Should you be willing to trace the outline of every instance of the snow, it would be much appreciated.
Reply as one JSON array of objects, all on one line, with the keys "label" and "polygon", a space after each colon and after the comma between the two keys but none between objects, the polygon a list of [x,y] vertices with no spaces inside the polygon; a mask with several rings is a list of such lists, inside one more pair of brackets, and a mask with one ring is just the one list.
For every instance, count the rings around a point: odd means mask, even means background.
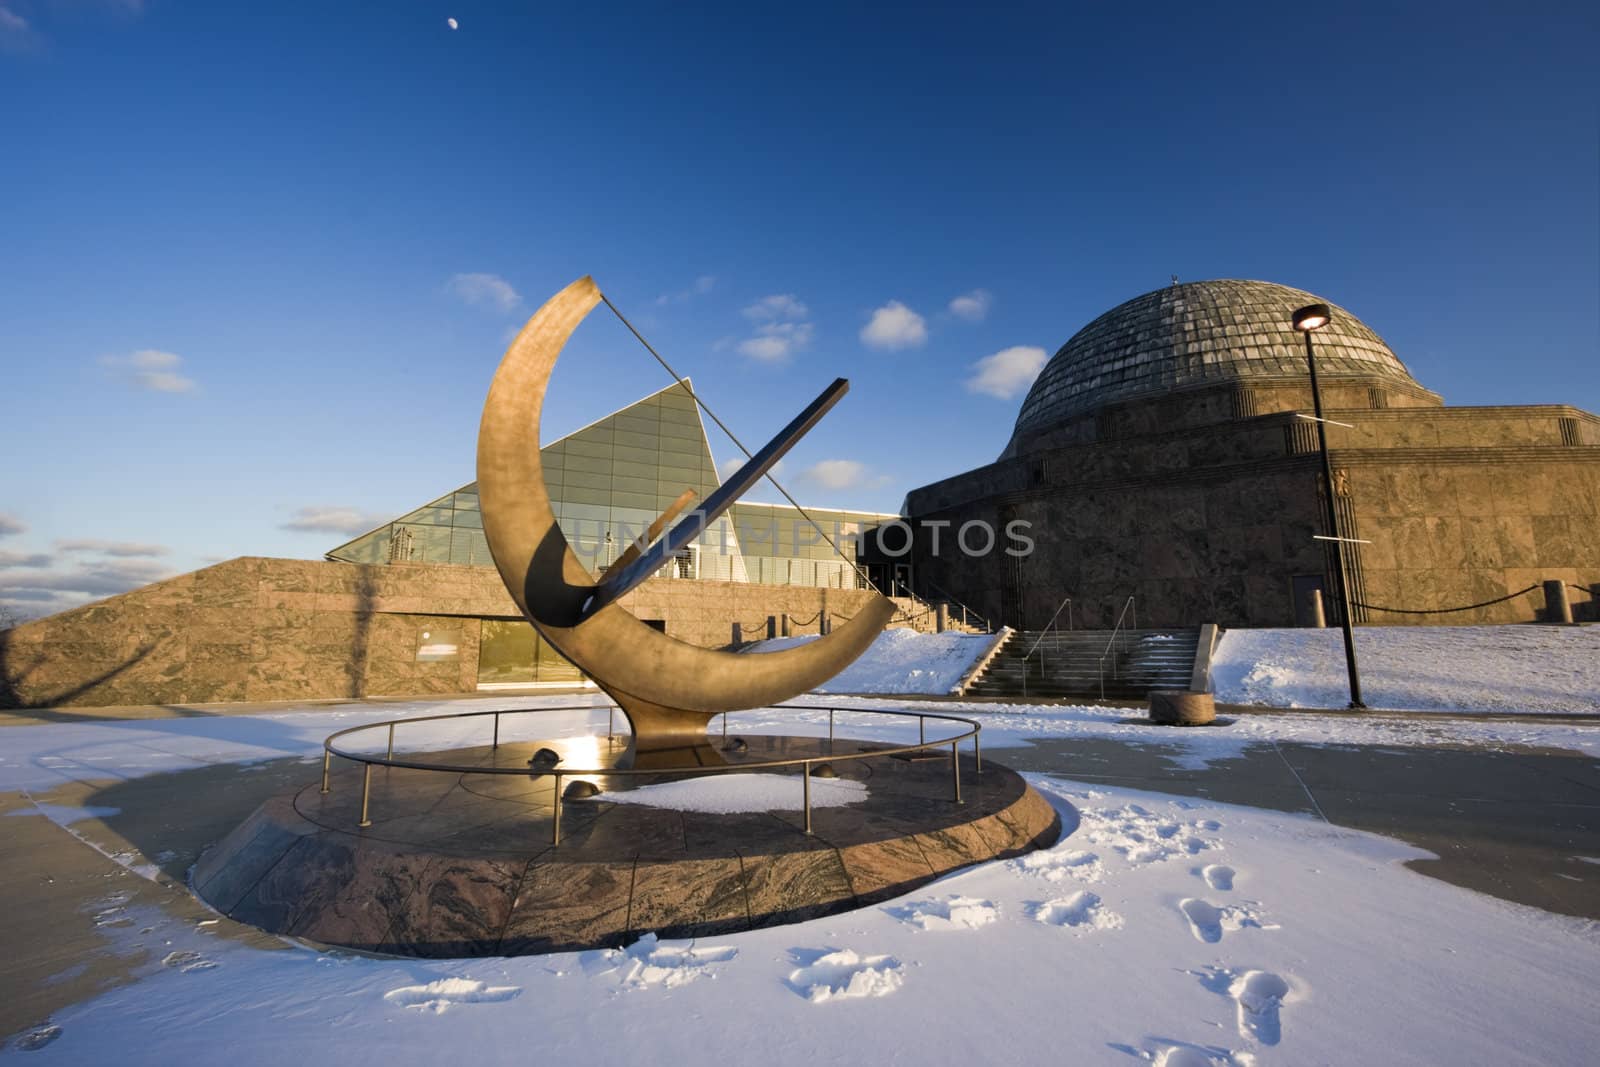
[{"label": "snow", "polygon": [[[994,641],[994,635],[948,632],[940,634],[921,633],[907,628],[885,629],[861,657],[815,692],[822,693],[857,694],[948,694]],[[777,651],[817,640],[816,634],[758,642],[745,651],[751,654]]]},{"label": "snow", "polygon": [[1068,836],[1048,851],[957,873],[898,901],[803,923],[695,941],[640,940],[622,950],[456,961],[373,958],[306,947],[266,950],[150,909],[127,908],[126,922],[101,928],[113,952],[160,946],[134,982],[57,1013],[29,1062],[209,1062],[223,1042],[234,1067],[291,1062],[430,1062],[470,1047],[475,1063],[523,1062],[534,1048],[542,1059],[599,1062],[743,1062],[756,1050],[769,1067],[827,1062],[992,1062],[1100,1064],[1440,1063],[1583,1064],[1600,1038],[1591,996],[1600,948],[1595,924],[1520,907],[1427,878],[1400,865],[1427,854],[1389,839],[1335,828],[1315,818],[1033,776],[1061,815]]},{"label": "snow", "polygon": [[[609,802],[683,811],[727,814],[803,809],[804,786],[799,774],[747,773],[719,773],[698,778],[648,785],[637,789],[606,793],[602,798]],[[812,777],[810,803],[813,808],[842,806],[867,800],[868,792],[865,782]]]},{"label": "snow", "polygon": [[[1600,712],[1600,627],[1528,626],[1358,627],[1353,630],[1364,702],[1373,708],[1483,712]],[[1343,708],[1350,699],[1341,630],[1305,629],[1228,630],[1223,636],[1212,663],[1213,689],[1218,702],[1286,707]]]},{"label": "snow", "polygon": [[[303,946],[267,951],[212,918],[190,923],[111,891],[84,913],[111,953],[144,959],[133,981],[70,1007],[11,1043],[41,1064],[210,1062],[224,1043],[233,1067],[290,1062],[430,1062],[469,1047],[477,1063],[524,1062],[533,1048],[542,1058],[591,1062],[736,1062],[758,1052],[765,1067],[822,1062],[981,1062],[1127,1064],[1413,1063],[1587,1064],[1600,1039],[1591,993],[1600,965],[1600,925],[1518,906],[1421,875],[1402,865],[1429,854],[1391,839],[1342,829],[1319,818],[1028,775],[1060,814],[1066,835],[1053,848],[957,873],[874,908],[712,939],[663,941],[651,934],[620,950],[451,961],[382,959]],[[503,740],[545,738],[605,728],[599,698],[552,696],[345,705],[259,715],[51,724],[8,729],[0,756],[0,790],[43,791],[68,780],[102,781],[212,764],[300,758],[312,776],[326,733],[360,723],[454,711],[587,707],[502,718]],[[1173,768],[1200,767],[1258,745],[1294,743],[1418,748],[1467,744],[1483,751],[1530,745],[1600,754],[1600,729],[1581,721],[1387,715],[1243,715],[1230,727],[1182,730],[1150,726],[1127,708],[918,702],[913,708],[968,716],[982,722],[985,754],[1033,740],[1095,739],[1151,747]],[[891,702],[838,695],[801,699],[834,708],[840,736],[903,741],[916,737],[917,724],[862,713]],[[826,735],[829,711],[780,707],[730,715],[732,732]],[[489,720],[400,725],[399,748],[483,743]],[[632,791],[696,804],[726,785],[739,804],[768,803],[732,774]],[[89,845],[98,809],[35,807]],[[1474,651],[1438,650],[1419,661],[1438,671],[1479,670]],[[1526,675],[1555,676],[1539,657],[1583,658],[1567,643],[1527,653]],[[131,873],[160,877],[149,857],[101,848]],[[1548,681],[1528,710],[1561,710],[1562,687]],[[851,782],[813,780],[813,802]],[[1480,668],[1503,696],[1508,675]],[[596,1025],[614,1006],[628,1025]],[[929,739],[959,727],[928,720]],[[381,749],[385,732],[351,742]]]}]

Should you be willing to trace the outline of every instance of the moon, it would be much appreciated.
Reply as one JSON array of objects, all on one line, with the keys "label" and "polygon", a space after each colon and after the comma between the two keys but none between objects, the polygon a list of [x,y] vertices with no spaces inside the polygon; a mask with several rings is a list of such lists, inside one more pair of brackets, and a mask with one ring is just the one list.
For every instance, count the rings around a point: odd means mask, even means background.
[{"label": "moon", "polygon": [[651,628],[613,602],[585,619],[581,611],[598,583],[569,546],[553,512],[543,474],[539,448],[539,421],[550,375],[569,336],[602,298],[599,289],[587,275],[569,285],[534,313],[511,344],[494,377],[485,404],[478,438],[477,477],[484,531],[497,569],[519,610],[551,644],[616,701],[633,726],[636,750],[677,749],[703,742],[706,723],[719,713],[769,706],[809,690],[831,678],[865,651],[894,615],[894,603],[877,594],[840,627],[814,641],[768,654],[736,654],[692,645]]},{"label": "moon", "polygon": [[459,26],[458,20],[452,17],[447,19],[447,26],[452,30],[457,30]]}]

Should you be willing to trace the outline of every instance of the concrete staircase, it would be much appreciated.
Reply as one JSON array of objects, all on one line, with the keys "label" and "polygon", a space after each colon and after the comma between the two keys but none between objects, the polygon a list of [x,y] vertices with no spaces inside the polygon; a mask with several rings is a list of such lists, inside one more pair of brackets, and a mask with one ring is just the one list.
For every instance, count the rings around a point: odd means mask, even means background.
[{"label": "concrete staircase", "polygon": [[[919,632],[930,633],[937,632],[937,623],[934,605],[914,596],[899,595],[890,598],[896,606],[896,613],[888,625],[892,627],[909,627]],[[970,634],[979,634],[989,632],[978,625],[962,623],[959,608],[952,606],[949,610],[947,626],[947,632],[958,632]]]},{"label": "concrete staircase", "polygon": [[1113,632],[1096,630],[1052,631],[1042,637],[1039,632],[1018,631],[1009,639],[979,677],[967,689],[965,695],[977,697],[1074,697],[1143,699],[1150,689],[1187,689],[1191,682],[1199,636],[1199,627],[1174,630],[1125,630],[1118,633],[1112,653],[1104,657],[1103,680],[1100,663]]}]

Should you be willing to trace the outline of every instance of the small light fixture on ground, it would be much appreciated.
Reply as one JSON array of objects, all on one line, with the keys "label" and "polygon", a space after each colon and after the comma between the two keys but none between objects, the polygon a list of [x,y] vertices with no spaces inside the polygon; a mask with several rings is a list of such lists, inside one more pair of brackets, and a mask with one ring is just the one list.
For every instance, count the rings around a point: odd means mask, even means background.
[{"label": "small light fixture on ground", "polygon": [[1302,307],[1293,312],[1292,323],[1295,329],[1304,332],[1316,427],[1324,477],[1323,486],[1330,540],[1335,542],[1332,555],[1335,582],[1338,587],[1338,602],[1349,683],[1350,697],[1349,708],[1365,709],[1361,693],[1357,659],[1353,638],[1349,589],[1343,558],[1343,541],[1338,522],[1335,484],[1326,439],[1326,421],[1323,416],[1313,348],[1312,333],[1326,326],[1331,320],[1331,310],[1328,304],[1318,303]]}]

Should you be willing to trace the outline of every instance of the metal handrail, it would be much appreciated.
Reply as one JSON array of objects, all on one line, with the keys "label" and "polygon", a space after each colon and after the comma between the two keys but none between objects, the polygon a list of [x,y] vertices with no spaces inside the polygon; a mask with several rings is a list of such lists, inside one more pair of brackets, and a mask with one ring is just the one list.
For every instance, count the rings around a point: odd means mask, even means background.
[{"label": "metal handrail", "polygon": [[922,580],[930,589],[938,593],[941,598],[960,607],[962,612],[962,621],[964,625],[970,625],[967,620],[969,615],[982,623],[985,632],[994,632],[994,628],[989,619],[972,609],[965,603],[931,580],[924,576]]},{"label": "metal handrail", "polygon": [[[580,705],[508,709],[423,716],[358,725],[334,733],[325,738],[321,793],[330,794],[331,757],[336,756],[364,766],[360,828],[370,827],[369,808],[372,766],[380,766],[458,774],[552,775],[554,783],[552,844],[560,844],[561,778],[573,777],[700,775],[798,766],[802,768],[805,833],[812,834],[810,783],[813,764],[871,759],[950,746],[954,803],[962,804],[958,744],[970,738],[973,744],[977,776],[982,777],[980,724],[968,718],[940,713],[869,708],[782,704],[774,709],[829,711],[829,753],[824,756],[741,762],[722,766],[685,765],[680,767],[571,769],[566,767],[492,766],[465,766],[394,758],[395,727],[404,724],[494,716],[492,748],[498,748],[500,715],[599,710],[597,705]],[[833,754],[835,713],[840,711],[919,719],[919,740],[918,744],[877,748],[862,752]],[[346,751],[333,745],[338,738],[387,726],[387,749],[384,757]],[[969,725],[967,732],[930,741],[925,737],[927,718]],[[616,705],[606,707],[614,725]],[[727,713],[723,714],[723,737],[727,736]]]},{"label": "metal handrail", "polygon": [[[1022,682],[1023,696],[1027,696],[1027,682],[1028,662],[1034,651],[1039,649],[1045,637],[1050,633],[1064,607],[1068,613],[1068,631],[1073,630],[1072,615],[1072,596],[1066,596],[1032,645],[1022,658]],[[1043,678],[1045,670],[1044,654],[1041,650],[1041,678]],[[1059,651],[1059,640],[1055,645]]]},{"label": "metal handrail", "polygon": [[[1122,630],[1122,622],[1132,611],[1134,624],[1132,629],[1137,629],[1135,602],[1135,597],[1131,594],[1126,600],[1114,626],[1110,639],[1097,664],[1099,679],[1100,698],[1105,700],[1104,683],[1104,666],[1106,658],[1112,655],[1112,649]],[[1113,677],[1117,678],[1116,667],[1116,661],[1114,657],[1112,661],[1113,671]]]}]

